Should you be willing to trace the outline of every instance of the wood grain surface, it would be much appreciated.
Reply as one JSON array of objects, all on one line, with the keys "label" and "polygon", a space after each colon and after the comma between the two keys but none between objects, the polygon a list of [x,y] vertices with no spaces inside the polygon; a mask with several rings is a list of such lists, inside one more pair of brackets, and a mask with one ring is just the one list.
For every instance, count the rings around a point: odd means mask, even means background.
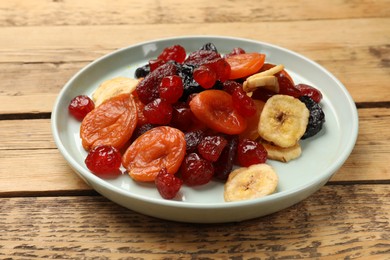
[{"label": "wood grain surface", "polygon": [[[197,1],[181,0],[118,0],[114,1],[100,0],[2,0],[0,4],[0,259],[263,259],[390,259],[390,62],[390,0],[337,0],[321,1],[299,0],[272,1],[234,0]],[[298,52],[325,67],[343,83],[357,104],[359,118],[359,134],[356,145],[349,158],[328,183],[313,195],[294,206],[265,217],[237,223],[204,225],[172,222],[148,217],[118,206],[97,194],[74,173],[55,146],[50,127],[51,112],[58,93],[69,79],[82,68],[101,56],[136,43],[161,38],[187,35],[218,35],[244,38],[267,42]]]}]

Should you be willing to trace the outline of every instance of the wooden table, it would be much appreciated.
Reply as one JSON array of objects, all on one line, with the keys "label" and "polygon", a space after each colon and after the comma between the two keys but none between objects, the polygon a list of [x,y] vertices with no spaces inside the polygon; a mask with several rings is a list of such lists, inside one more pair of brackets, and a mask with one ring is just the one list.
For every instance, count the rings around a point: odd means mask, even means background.
[{"label": "wooden table", "polygon": [[[40,0],[2,0],[0,4],[0,259],[34,259],[43,258],[76,259],[272,259],[390,259],[390,37],[390,0],[356,1],[331,0],[327,1],[294,0],[278,1],[230,0],[166,1]],[[268,42],[296,51],[321,64],[343,82],[357,104],[359,116],[359,136],[354,150],[345,164],[324,187],[307,199],[287,209],[271,215],[239,223],[205,225],[170,222],[138,214],[112,203],[92,190],[71,170],[55,146],[50,129],[50,115],[56,96],[73,74],[95,59],[114,50],[146,40],[191,34],[196,35],[218,35],[240,37]]]}]

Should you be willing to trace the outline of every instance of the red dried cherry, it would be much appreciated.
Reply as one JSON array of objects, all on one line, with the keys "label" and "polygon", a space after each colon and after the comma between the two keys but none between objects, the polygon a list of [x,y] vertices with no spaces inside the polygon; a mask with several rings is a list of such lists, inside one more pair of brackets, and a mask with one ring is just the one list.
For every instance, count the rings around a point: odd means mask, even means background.
[{"label": "red dried cherry", "polygon": [[164,49],[160,55],[159,54],[158,59],[160,59],[166,62],[171,60],[181,63],[185,60],[186,56],[186,52],[184,48],[182,46],[178,45],[174,45]]},{"label": "red dried cherry", "polygon": [[194,70],[193,75],[194,80],[202,87],[205,89],[209,89],[213,87],[217,79],[217,75],[216,74],[213,70],[208,67],[204,65],[202,65],[200,66]]},{"label": "red dried cherry", "polygon": [[256,112],[256,106],[254,102],[251,97],[250,97],[244,92],[242,88],[238,87],[233,91],[232,97],[232,101],[235,108],[242,116],[249,117],[253,116]]},{"label": "red dried cherry", "polygon": [[221,136],[205,136],[198,145],[197,150],[198,148],[198,153],[205,159],[212,162],[216,162],[220,156],[223,150],[227,144],[227,140]]},{"label": "red dried cherry", "polygon": [[181,166],[181,170],[182,178],[184,183],[190,186],[202,185],[208,183],[212,178],[214,174],[214,169],[212,163],[202,158],[196,153],[192,153],[187,155],[184,160]]},{"label": "red dried cherry", "polygon": [[106,145],[100,145],[102,146],[97,146],[90,151],[85,159],[85,163],[88,169],[92,172],[98,175],[106,176],[110,176],[110,174],[120,174],[119,169],[121,165],[121,154],[117,149],[112,146]]},{"label": "red dried cherry", "polygon": [[71,101],[68,107],[68,109],[71,115],[75,117],[77,120],[81,121],[89,112],[93,110],[95,106],[94,103],[88,96],[84,95],[80,95],[75,97],[71,100]]},{"label": "red dried cherry", "polygon": [[156,70],[156,69],[166,63],[165,62],[165,61],[161,59],[151,59],[153,60],[149,60],[149,65],[150,71],[152,71]]},{"label": "red dried cherry", "polygon": [[160,98],[172,104],[178,101],[181,96],[182,96],[183,92],[183,84],[181,76],[173,75],[172,76],[168,76],[163,78],[161,81],[159,88],[159,92]]},{"label": "red dried cherry", "polygon": [[144,108],[143,113],[147,120],[150,124],[164,125],[168,125],[170,123],[172,116],[172,105],[165,101],[159,98],[158,98],[153,101],[147,104]]},{"label": "red dried cherry", "polygon": [[168,173],[166,168],[162,168],[157,175],[155,179],[155,184],[160,195],[165,199],[172,199],[176,196],[180,189],[182,185],[182,180],[176,177],[175,175]]},{"label": "red dried cherry", "polygon": [[244,139],[239,142],[237,151],[237,155],[238,163],[243,167],[248,167],[254,164],[256,164],[265,163],[267,159],[267,152],[264,147],[260,144],[252,140],[248,139]]}]

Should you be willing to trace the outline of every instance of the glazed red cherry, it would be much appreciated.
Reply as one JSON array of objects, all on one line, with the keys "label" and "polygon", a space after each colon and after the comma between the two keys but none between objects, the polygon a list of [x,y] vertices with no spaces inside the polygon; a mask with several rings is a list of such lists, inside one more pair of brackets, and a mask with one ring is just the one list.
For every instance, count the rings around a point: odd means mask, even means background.
[{"label": "glazed red cherry", "polygon": [[182,96],[183,92],[183,84],[181,76],[173,75],[172,76],[168,76],[163,78],[160,84],[159,88],[159,92],[160,98],[172,104],[178,101],[181,96]]},{"label": "glazed red cherry", "polygon": [[77,119],[77,120],[82,121],[85,116],[91,111],[93,110],[95,106],[94,103],[88,96],[84,95],[81,95],[74,97],[71,101],[68,107],[68,109],[71,115]]},{"label": "glazed red cherry", "polygon": [[301,96],[300,91],[296,88],[291,80],[283,74],[279,73],[277,77],[279,86],[279,94],[289,95],[297,98],[297,97]]},{"label": "glazed red cherry", "polygon": [[238,163],[243,167],[248,167],[254,164],[256,164],[265,163],[267,159],[267,152],[263,146],[263,145],[249,139],[244,139],[239,142],[237,150],[237,155]]},{"label": "glazed red cherry", "polygon": [[166,62],[171,60],[181,63],[185,60],[186,56],[186,52],[184,48],[182,46],[178,45],[174,45],[164,49],[160,55],[159,54],[158,59],[160,59]]},{"label": "glazed red cherry", "polygon": [[193,186],[202,185],[208,183],[212,178],[214,174],[214,169],[212,163],[202,158],[196,153],[191,153],[186,156],[181,166],[181,171],[183,182],[189,186]]},{"label": "glazed red cherry", "polygon": [[182,180],[178,178],[174,175],[167,172],[166,168],[164,168],[160,170],[155,179],[155,184],[160,195],[165,199],[172,199],[176,196],[180,189],[182,185]]},{"label": "glazed red cherry", "polygon": [[253,116],[256,112],[256,106],[254,102],[251,97],[250,97],[244,92],[242,88],[238,87],[233,91],[232,98],[233,105],[236,110],[243,116],[245,117],[249,117]]},{"label": "glazed red cherry", "polygon": [[158,98],[153,101],[147,104],[144,108],[143,113],[147,120],[149,124],[164,125],[168,125],[170,122],[172,118],[172,105],[169,103],[159,98]]},{"label": "glazed red cherry", "polygon": [[217,80],[217,76],[215,72],[211,69],[208,67],[204,65],[202,65],[200,66],[194,70],[193,75],[194,80],[202,87],[205,89],[209,89],[213,87]]},{"label": "glazed red cherry", "polygon": [[163,65],[164,63],[165,65],[165,61],[161,59],[151,59],[153,60],[149,60],[149,67],[151,72],[155,70],[159,67]]},{"label": "glazed red cherry", "polygon": [[109,176],[113,174],[120,174],[119,169],[121,165],[121,154],[117,149],[112,146],[106,145],[100,145],[102,146],[97,146],[91,150],[89,152],[85,160],[85,163],[88,169],[95,174],[102,176]]}]

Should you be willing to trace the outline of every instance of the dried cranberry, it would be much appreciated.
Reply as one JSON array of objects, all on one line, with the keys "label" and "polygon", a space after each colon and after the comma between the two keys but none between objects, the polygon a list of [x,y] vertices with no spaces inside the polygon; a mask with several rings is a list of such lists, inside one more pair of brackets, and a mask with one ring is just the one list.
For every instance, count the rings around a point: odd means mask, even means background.
[{"label": "dried cranberry", "polygon": [[215,174],[214,176],[218,179],[222,180],[226,180],[228,177],[233,168],[234,162],[235,162],[235,158],[237,153],[238,141],[239,140],[237,135],[233,135],[235,136],[229,136],[228,140],[228,144],[226,145],[218,159],[214,164]]},{"label": "dried cranberry", "polygon": [[204,131],[200,130],[193,130],[195,131],[190,131],[185,133],[186,148],[186,152],[188,153],[195,152],[199,143],[200,143],[203,138],[205,134]]},{"label": "dried cranberry", "polygon": [[172,126],[182,131],[187,131],[191,125],[192,121],[193,115],[189,107],[183,102],[179,102],[172,105],[173,109],[172,113],[171,126]]},{"label": "dried cranberry", "polygon": [[256,112],[256,106],[254,102],[251,97],[250,97],[244,92],[242,88],[238,87],[233,91],[232,98],[233,105],[236,110],[243,116],[245,117],[249,117],[253,116]]},{"label": "dried cranberry", "polygon": [[160,59],[166,62],[171,60],[181,63],[185,60],[186,56],[186,53],[185,48],[179,45],[174,45],[164,49],[160,55],[159,54],[158,59]]},{"label": "dried cranberry", "polygon": [[80,95],[75,97],[71,100],[71,101],[68,107],[68,109],[71,115],[75,117],[76,119],[81,121],[89,112],[93,110],[95,106],[94,103],[88,96],[84,95]]},{"label": "dried cranberry", "polygon": [[309,85],[305,84],[299,84],[295,86],[300,92],[302,96],[307,96],[314,100],[317,104],[318,103],[322,100],[322,93],[317,89]]},{"label": "dried cranberry", "polygon": [[198,66],[203,64],[214,59],[219,58],[222,56],[220,54],[215,52],[216,51],[208,50],[198,50],[189,54],[184,63],[189,65],[193,65]]},{"label": "dried cranberry", "polygon": [[238,88],[242,88],[242,84],[239,83],[235,81],[230,80],[223,82],[223,90],[228,93],[232,95],[235,89]]},{"label": "dried cranberry", "polygon": [[182,185],[182,180],[178,178],[174,175],[167,172],[166,168],[162,168],[158,173],[155,179],[155,184],[160,195],[165,199],[172,199],[176,196],[180,189]]},{"label": "dried cranberry", "polygon": [[217,76],[215,71],[206,66],[202,65],[200,66],[194,70],[193,75],[194,80],[201,86],[205,89],[209,89],[213,87],[217,79]]},{"label": "dried cranberry", "polygon": [[155,99],[159,97],[159,86],[163,78],[167,76],[176,75],[177,70],[175,65],[171,63],[166,63],[156,69],[150,73],[137,85],[136,89],[136,93],[143,104],[147,104]]},{"label": "dried cranberry", "polygon": [[217,80],[224,82],[230,77],[231,69],[230,65],[225,59],[221,58],[215,58],[215,59],[207,61],[202,65],[204,65],[208,67],[215,72],[216,76],[217,76]]},{"label": "dried cranberry", "polygon": [[184,160],[181,166],[181,175],[184,183],[190,186],[202,185],[208,183],[212,178],[214,173],[214,169],[212,163],[202,158],[196,153],[192,153],[187,155]]},{"label": "dried cranberry", "polygon": [[227,140],[224,137],[220,136],[205,136],[198,145],[197,150],[198,148],[198,153],[205,159],[209,161],[213,162],[217,161],[220,155],[227,144]]},{"label": "dried cranberry", "polygon": [[144,109],[143,113],[147,120],[150,124],[164,125],[168,125],[170,123],[172,116],[172,105],[167,102],[162,100],[158,98],[153,101],[147,104],[144,108]]},{"label": "dried cranberry", "polygon": [[153,59],[148,61],[150,62],[148,63],[149,65],[150,71],[152,71],[156,70],[156,69],[166,63],[165,62],[165,61],[161,59]]},{"label": "dried cranberry", "polygon": [[181,96],[182,96],[183,92],[183,83],[181,77],[176,75],[172,75],[174,76],[168,76],[163,78],[160,84],[159,88],[159,92],[160,98],[172,104],[178,101]]},{"label": "dried cranberry", "polygon": [[103,177],[105,176],[109,177],[111,174],[115,175],[120,174],[119,169],[121,165],[121,154],[117,149],[112,146],[106,145],[100,145],[102,146],[97,146],[90,151],[89,152],[85,160],[85,163],[88,169],[92,172]]},{"label": "dried cranberry", "polygon": [[244,139],[239,142],[238,146],[237,155],[238,162],[241,166],[246,167],[248,167],[254,164],[256,164],[265,163],[267,159],[267,152],[264,147],[260,144],[252,140],[248,139]]},{"label": "dried cranberry", "polygon": [[288,77],[284,76],[284,74],[278,73],[277,77],[279,86],[279,94],[289,95],[297,98],[297,97],[301,96],[300,92],[294,85]]}]

